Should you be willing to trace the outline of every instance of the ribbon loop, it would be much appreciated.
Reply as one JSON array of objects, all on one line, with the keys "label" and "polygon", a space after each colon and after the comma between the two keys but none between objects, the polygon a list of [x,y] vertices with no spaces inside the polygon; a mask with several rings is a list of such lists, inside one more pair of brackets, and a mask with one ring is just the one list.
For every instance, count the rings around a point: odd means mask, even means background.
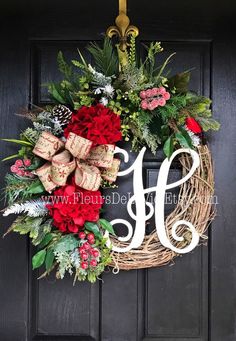
[{"label": "ribbon loop", "polygon": [[67,179],[70,174],[75,170],[76,164],[74,157],[71,162],[71,155],[69,151],[65,150],[59,154],[55,155],[52,159],[51,172],[51,176],[54,183],[59,186],[62,186],[66,185]]},{"label": "ribbon loop", "polygon": [[39,138],[33,150],[33,153],[38,156],[46,160],[51,161],[53,156],[60,150],[64,148],[64,143],[58,138],[49,132],[45,131],[43,131],[39,137]]},{"label": "ribbon loop", "polygon": [[115,146],[114,145],[106,144],[104,145],[100,145],[93,148],[91,150],[86,160],[90,164],[97,167],[101,167],[108,168],[112,166],[113,158],[114,154],[114,150]]},{"label": "ribbon loop", "polygon": [[76,158],[85,160],[87,157],[91,149],[92,145],[92,141],[77,135],[71,132],[70,132],[68,136],[68,138],[65,145],[65,148]]},{"label": "ribbon loop", "polygon": [[75,173],[75,183],[79,186],[87,190],[94,191],[98,190],[101,184],[101,175],[99,170],[96,166],[89,165],[86,163],[77,161],[77,167]]},{"label": "ribbon loop", "polygon": [[112,164],[110,168],[106,168],[101,171],[101,176],[106,180],[112,183],[116,181],[116,180],[120,165],[120,160],[115,158],[114,157]]},{"label": "ribbon loop", "polygon": [[65,186],[68,178],[71,173],[75,171],[75,181],[77,185],[87,190],[94,191],[98,190],[101,184],[102,178],[103,178],[110,182],[114,182],[116,179],[120,164],[120,160],[114,158],[114,152],[115,146],[110,144],[100,145],[92,148],[93,142],[87,139],[70,132],[67,140],[65,144],[58,138],[48,132],[44,131],[41,134],[33,150],[34,154],[48,161],[47,163],[35,171],[46,190],[46,191],[50,192],[58,186]]}]

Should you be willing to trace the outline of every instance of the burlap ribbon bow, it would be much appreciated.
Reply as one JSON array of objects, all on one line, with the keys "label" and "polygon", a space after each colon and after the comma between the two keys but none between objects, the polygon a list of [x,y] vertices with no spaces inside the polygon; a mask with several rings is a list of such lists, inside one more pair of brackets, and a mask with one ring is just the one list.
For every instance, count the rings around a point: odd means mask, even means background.
[{"label": "burlap ribbon bow", "polygon": [[113,183],[116,179],[120,164],[120,160],[114,158],[114,151],[115,145],[107,144],[92,147],[92,141],[77,135],[71,132],[68,137],[65,143],[49,132],[45,131],[41,133],[41,134],[33,150],[34,154],[49,161],[35,171],[47,192],[51,192],[55,187],[66,185],[68,176],[75,171],[75,181],[77,185],[87,190],[95,191],[99,189],[102,179],[103,178]]}]

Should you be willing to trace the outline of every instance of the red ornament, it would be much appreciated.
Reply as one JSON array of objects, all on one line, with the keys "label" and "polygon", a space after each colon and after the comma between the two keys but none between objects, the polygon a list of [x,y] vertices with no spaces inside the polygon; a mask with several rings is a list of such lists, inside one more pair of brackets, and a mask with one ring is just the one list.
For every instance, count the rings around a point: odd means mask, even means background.
[{"label": "red ornament", "polygon": [[122,139],[120,117],[108,108],[103,106],[102,104],[98,104],[90,107],[83,106],[76,112],[72,114],[72,117],[70,122],[64,130],[64,136],[67,138],[70,132],[72,132],[78,135],[88,139],[93,142],[93,146],[104,144],[113,144]]},{"label": "red ornament", "polygon": [[202,129],[198,122],[192,117],[187,117],[185,122],[188,129],[194,133],[197,134],[202,132]]}]

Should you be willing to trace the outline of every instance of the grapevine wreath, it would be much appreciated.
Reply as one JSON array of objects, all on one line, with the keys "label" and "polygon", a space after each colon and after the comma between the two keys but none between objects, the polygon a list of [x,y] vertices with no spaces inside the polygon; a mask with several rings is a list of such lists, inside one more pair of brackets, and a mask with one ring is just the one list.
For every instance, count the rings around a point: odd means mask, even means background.
[{"label": "grapevine wreath", "polygon": [[[214,185],[210,151],[204,141],[204,133],[210,129],[219,130],[219,123],[211,118],[210,99],[187,90],[191,73],[185,72],[169,77],[166,67],[173,55],[169,56],[162,65],[157,65],[158,57],[163,50],[159,42],[151,43],[146,49],[146,56],[143,60],[137,56],[135,38],[131,37],[130,48],[121,54],[112,44],[109,38],[105,38],[102,46],[91,42],[87,48],[93,59],[94,65],[89,64],[78,50],[79,58],[68,65],[60,51],[58,55],[58,67],[64,76],[62,82],[48,84],[48,90],[55,105],[41,108],[35,106],[29,111],[20,112],[33,123],[21,133],[19,139],[3,139],[21,146],[17,154],[9,156],[3,160],[17,158],[6,177],[5,195],[6,205],[3,215],[17,214],[18,216],[6,233],[14,231],[23,235],[27,233],[37,250],[32,260],[33,269],[43,267],[42,276],[46,275],[56,268],[56,278],[63,278],[66,272],[75,275],[75,280],[87,280],[94,283],[108,264],[116,269],[134,269],[160,266],[168,263],[178,254],[161,244],[155,231],[145,236],[141,247],[122,253],[115,252],[107,243],[107,232],[114,244],[125,247],[127,242],[117,238],[112,224],[103,217],[102,207],[104,201],[102,193],[108,188],[114,188],[120,165],[123,161],[114,155],[115,145],[121,141],[131,143],[133,152],[139,151],[141,147],[147,146],[154,155],[160,147],[169,159],[175,150],[182,147],[193,149],[199,153],[200,165],[192,177],[180,187],[181,201],[165,221],[166,230],[173,245],[184,247],[191,238],[190,232],[183,225],[178,231],[183,237],[182,241],[174,240],[170,231],[175,221],[185,218],[193,223],[198,233],[202,237],[213,215],[211,202],[202,202],[199,197],[212,197]],[[183,175],[192,167],[189,155],[185,154],[180,157]]]}]

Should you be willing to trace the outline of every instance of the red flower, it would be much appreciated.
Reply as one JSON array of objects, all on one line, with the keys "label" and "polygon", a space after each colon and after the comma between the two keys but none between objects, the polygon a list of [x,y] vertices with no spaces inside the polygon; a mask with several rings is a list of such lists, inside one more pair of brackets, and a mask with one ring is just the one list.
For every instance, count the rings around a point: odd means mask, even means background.
[{"label": "red flower", "polygon": [[188,129],[194,133],[201,133],[202,131],[202,129],[198,122],[193,118],[192,117],[188,117],[187,119],[186,117],[186,122],[185,122]]},{"label": "red flower", "polygon": [[77,112],[72,114],[71,121],[65,129],[64,134],[67,139],[69,133],[72,132],[78,135],[93,141],[93,146],[104,144],[113,144],[118,141],[122,140],[122,136],[120,131],[121,129],[120,117],[109,109],[105,107],[101,104],[97,104],[97,105],[89,107],[84,106],[77,111]]},{"label": "red flower", "polygon": [[88,191],[81,188],[75,185],[73,180],[71,184],[67,185],[58,189],[54,191],[52,201],[53,202],[47,205],[49,212],[53,219],[53,225],[63,232],[69,232],[76,233],[83,228],[85,221],[96,222],[99,218],[99,211],[103,203],[103,199],[101,195],[100,191]]}]

